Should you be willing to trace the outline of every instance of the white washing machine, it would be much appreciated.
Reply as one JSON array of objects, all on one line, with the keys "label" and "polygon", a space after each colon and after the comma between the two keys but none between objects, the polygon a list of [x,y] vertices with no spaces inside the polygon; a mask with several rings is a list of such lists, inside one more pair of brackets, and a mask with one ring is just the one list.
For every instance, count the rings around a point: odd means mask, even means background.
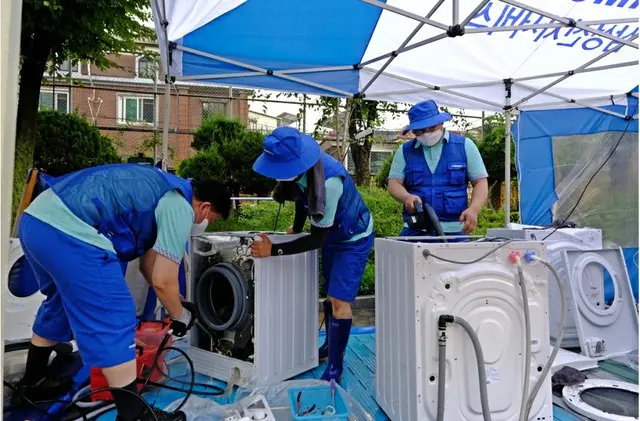
[{"label": "white washing machine", "polygon": [[[493,420],[513,421],[518,419],[524,382],[525,326],[522,297],[516,266],[509,261],[510,252],[531,250],[546,260],[546,249],[541,242],[513,242],[421,243],[379,238],[375,240],[376,306],[376,400],[392,421],[436,421],[438,392],[438,320],[440,315],[447,314],[463,318],[477,334],[484,356],[489,409]],[[455,421],[482,420],[477,362],[471,340],[462,327],[452,324],[447,330],[444,420]],[[531,353],[530,390],[535,385],[551,354],[548,313],[547,269],[542,264],[523,264],[531,319]],[[530,412],[530,420],[553,421],[550,373],[545,379]],[[480,260],[471,264],[455,264],[436,259],[433,255],[451,260],[464,261]]]},{"label": "white washing machine", "polygon": [[38,289],[38,285],[33,272],[24,255],[19,239],[11,237],[9,245],[9,270],[8,277],[2,281],[4,308],[4,338],[5,344],[30,340],[32,333],[32,328],[36,314],[42,301],[46,298]]},{"label": "white washing machine", "polygon": [[[597,250],[603,247],[602,233],[600,229],[586,228],[564,228],[556,230],[552,228],[538,229],[534,227],[520,226],[512,223],[509,229],[488,229],[486,238],[495,238],[499,237],[519,240],[534,241],[543,241],[547,247],[550,262],[558,272],[565,285],[565,290],[568,289],[568,278],[563,261],[563,250]],[[550,322],[551,338],[555,341],[560,330],[561,312],[560,292],[553,275],[549,274],[548,279]],[[579,348],[580,344],[575,323],[573,306],[567,301],[567,313],[565,323],[565,330],[562,343],[562,348]],[[587,287],[589,299],[597,306],[604,307],[604,283],[594,283]]]}]

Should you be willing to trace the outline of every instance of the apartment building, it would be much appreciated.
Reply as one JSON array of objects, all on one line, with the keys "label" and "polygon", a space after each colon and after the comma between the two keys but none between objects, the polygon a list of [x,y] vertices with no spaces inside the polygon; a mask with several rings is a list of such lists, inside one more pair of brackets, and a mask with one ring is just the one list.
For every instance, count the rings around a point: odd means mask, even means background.
[{"label": "apartment building", "polygon": [[[103,134],[111,138],[120,155],[125,159],[141,152],[150,157],[160,158],[161,146],[156,146],[155,155],[153,145],[161,140],[164,123],[165,87],[164,74],[157,60],[126,54],[109,57],[118,66],[103,70],[90,63],[64,63],[57,75],[48,74],[42,87],[40,97],[41,108],[48,108],[67,113],[72,112],[82,115],[98,127]],[[191,147],[192,135],[208,115],[221,113],[239,119],[246,125],[248,121],[248,91],[188,82],[177,82],[172,87],[170,99],[169,138],[170,166],[196,153]]]}]

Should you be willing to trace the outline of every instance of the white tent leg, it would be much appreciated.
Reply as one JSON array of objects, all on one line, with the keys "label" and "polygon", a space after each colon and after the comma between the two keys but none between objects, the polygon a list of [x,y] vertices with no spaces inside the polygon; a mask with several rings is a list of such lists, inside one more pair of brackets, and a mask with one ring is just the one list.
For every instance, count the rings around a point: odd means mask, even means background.
[{"label": "white tent leg", "polygon": [[504,113],[505,117],[505,229],[510,222],[510,211],[511,189],[511,173],[510,169],[511,165],[511,115],[510,111],[511,107],[511,87],[512,83],[511,80],[505,80],[505,109]]},{"label": "white tent leg", "polygon": [[162,0],[160,11],[162,14],[162,26],[164,34],[164,37],[167,43],[166,48],[167,65],[165,71],[165,97],[164,99],[165,103],[163,122],[162,155],[161,166],[163,171],[167,171],[169,132],[171,96],[171,75],[172,57],[171,46],[169,42],[167,29],[168,25],[168,22],[166,18],[166,2]]}]

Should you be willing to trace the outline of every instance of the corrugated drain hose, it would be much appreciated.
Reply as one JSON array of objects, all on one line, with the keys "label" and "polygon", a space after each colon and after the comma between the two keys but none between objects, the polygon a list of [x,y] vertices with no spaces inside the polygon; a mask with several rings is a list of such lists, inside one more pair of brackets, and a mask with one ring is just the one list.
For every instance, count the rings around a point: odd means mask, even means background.
[{"label": "corrugated drain hose", "polygon": [[[484,421],[491,421],[491,416],[488,402],[488,398],[484,358],[480,342],[476,333],[466,320],[456,316],[446,315],[439,316],[439,329],[442,333],[446,328],[446,323],[454,323],[460,325],[468,334],[473,346],[476,357],[479,380],[479,387],[481,404]],[[441,335],[439,339],[439,362],[438,385],[437,416],[437,421],[442,421],[444,416],[444,397],[446,370],[445,354],[446,344],[446,338]]]},{"label": "corrugated drain hose", "polygon": [[531,361],[531,328],[530,311],[528,301],[528,296],[523,272],[522,263],[519,255],[516,259],[516,264],[520,287],[522,295],[525,324],[525,350],[523,388],[519,418],[520,421],[526,421],[526,405],[529,394],[530,373]]},{"label": "corrugated drain hose", "polygon": [[[228,262],[222,262],[206,270],[199,279],[195,299],[200,315],[201,323],[213,331],[222,331],[235,330],[244,326],[249,317],[248,290],[248,283],[238,266]],[[230,302],[216,302],[222,297],[221,290],[225,283],[231,294]],[[232,307],[224,309],[231,314],[222,314],[221,305]]]}]

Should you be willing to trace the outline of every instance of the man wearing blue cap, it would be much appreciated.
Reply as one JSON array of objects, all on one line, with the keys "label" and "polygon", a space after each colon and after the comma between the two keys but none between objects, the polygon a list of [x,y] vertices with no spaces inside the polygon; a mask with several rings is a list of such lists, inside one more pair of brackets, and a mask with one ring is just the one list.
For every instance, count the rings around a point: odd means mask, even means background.
[{"label": "man wearing blue cap", "polygon": [[264,139],[264,151],[254,164],[253,169],[260,174],[280,181],[274,192],[274,199],[281,203],[290,200],[296,202],[296,212],[293,226],[287,231],[298,234],[303,228],[308,215],[311,219],[311,234],[286,243],[272,244],[265,235],[261,233],[261,240],[252,244],[253,257],[261,257],[296,254],[322,247],[322,271],[328,298],[324,305],[327,334],[327,339],[319,351],[319,360],[328,359],[328,365],[321,379],[339,381],[342,375],[344,353],[349,339],[352,322],[351,302],[355,299],[374,239],[373,218],[351,178],[342,164],[321,150],[314,139],[290,127],[280,127]]},{"label": "man wearing blue cap", "polygon": [[[406,224],[399,236],[415,236],[432,234],[409,228],[407,221],[408,217],[416,212],[414,203],[418,201],[424,204],[429,204],[434,210],[446,235],[461,235],[471,233],[476,227],[478,215],[488,196],[488,174],[478,149],[472,140],[444,129],[442,123],[451,120],[451,114],[439,112],[435,101],[429,100],[414,105],[409,111],[410,124],[403,133],[412,132],[415,138],[402,146],[395,154],[388,178],[388,190],[394,199],[404,204],[403,216]],[[473,187],[471,203],[469,205],[467,189],[469,180]]]}]

